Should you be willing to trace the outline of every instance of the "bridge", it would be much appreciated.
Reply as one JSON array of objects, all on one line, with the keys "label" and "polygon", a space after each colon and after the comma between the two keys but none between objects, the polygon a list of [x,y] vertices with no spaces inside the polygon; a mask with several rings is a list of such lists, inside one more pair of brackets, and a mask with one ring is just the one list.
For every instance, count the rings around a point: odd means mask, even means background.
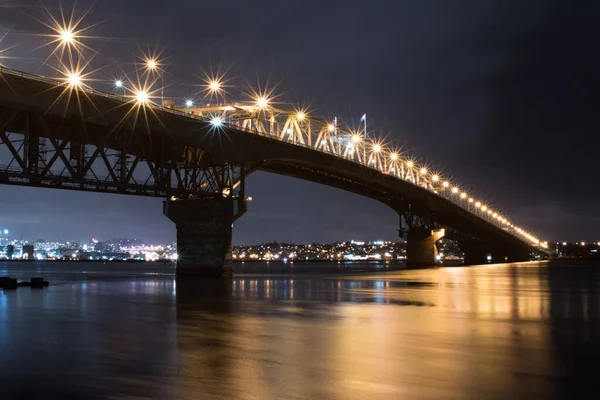
[{"label": "bridge", "polygon": [[525,261],[544,252],[545,244],[489,205],[484,204],[433,170],[369,137],[366,129],[350,130],[330,121],[310,115],[307,110],[279,108],[268,97],[259,95],[251,102],[209,104],[198,106],[189,103],[179,108],[172,102],[156,103],[153,90],[132,83],[129,94],[118,95],[99,92],[87,85],[80,76],[67,75],[64,80],[56,80],[0,67],[0,152],[8,162],[0,166],[0,183],[6,184],[166,198],[162,212],[177,225],[178,275],[223,275],[231,272],[231,240],[233,223],[246,212],[245,178],[251,173],[259,170],[317,182],[371,198],[388,205],[399,214],[399,233],[407,242],[407,265],[412,266],[434,266],[437,253],[436,241],[444,237],[458,241],[465,254],[465,264],[480,264],[489,261]]}]

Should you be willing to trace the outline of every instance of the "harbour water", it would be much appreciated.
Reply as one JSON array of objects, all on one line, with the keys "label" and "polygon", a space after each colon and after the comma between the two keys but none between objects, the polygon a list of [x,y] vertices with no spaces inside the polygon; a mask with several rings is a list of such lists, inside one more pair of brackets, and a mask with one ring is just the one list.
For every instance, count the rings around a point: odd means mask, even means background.
[{"label": "harbour water", "polygon": [[237,265],[234,279],[176,280],[170,264],[86,263],[0,263],[0,275],[26,279],[39,275],[51,282],[49,288],[0,291],[0,396],[7,399],[142,398],[171,399],[512,399],[596,398],[600,357],[600,264],[565,261],[397,271],[383,265],[343,266],[320,264],[299,266]]}]

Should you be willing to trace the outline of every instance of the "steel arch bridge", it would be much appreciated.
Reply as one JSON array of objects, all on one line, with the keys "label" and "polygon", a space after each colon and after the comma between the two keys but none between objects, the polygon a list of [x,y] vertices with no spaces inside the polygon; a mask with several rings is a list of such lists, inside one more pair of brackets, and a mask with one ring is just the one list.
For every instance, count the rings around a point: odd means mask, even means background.
[{"label": "steel arch bridge", "polygon": [[365,129],[349,130],[332,121],[314,117],[303,109],[289,110],[272,105],[268,98],[259,96],[254,102],[211,104],[178,108],[169,103],[155,104],[148,93],[140,89],[126,97],[99,92],[79,82],[55,80],[0,67],[0,163],[0,183],[7,184],[159,197],[165,198],[164,213],[177,224],[178,274],[226,274],[230,263],[232,223],[246,211],[245,177],[257,169],[321,183],[372,198],[387,204],[399,214],[400,233],[407,239],[407,262],[412,265],[433,265],[436,253],[435,241],[445,235],[459,241],[465,250],[465,263],[483,263],[489,254],[497,260],[523,261],[543,252],[545,244],[494,208],[478,200],[433,170],[369,137]]}]

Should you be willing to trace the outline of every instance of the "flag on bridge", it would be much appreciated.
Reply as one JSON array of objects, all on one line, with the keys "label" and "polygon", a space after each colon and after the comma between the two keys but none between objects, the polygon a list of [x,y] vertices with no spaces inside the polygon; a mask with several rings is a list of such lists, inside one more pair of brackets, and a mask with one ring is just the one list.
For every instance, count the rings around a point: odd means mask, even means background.
[{"label": "flag on bridge", "polygon": [[366,112],[361,118],[360,120],[361,122],[366,121]]}]

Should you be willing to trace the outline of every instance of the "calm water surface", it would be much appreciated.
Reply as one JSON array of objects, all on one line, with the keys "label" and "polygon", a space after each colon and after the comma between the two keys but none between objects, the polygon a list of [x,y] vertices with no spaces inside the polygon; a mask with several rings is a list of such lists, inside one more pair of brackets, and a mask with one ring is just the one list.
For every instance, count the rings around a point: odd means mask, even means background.
[{"label": "calm water surface", "polygon": [[99,398],[216,399],[507,399],[598,398],[600,359],[600,264],[562,262],[394,271],[368,266],[339,275],[336,265],[324,272],[322,263],[300,273],[287,269],[274,274],[260,274],[258,266],[236,269],[246,272],[229,280],[175,281],[170,264],[102,264],[84,263],[20,264],[0,263],[0,274],[26,279],[41,274],[52,283],[44,290],[19,289],[0,293],[0,395],[2,399],[36,398],[45,399]]}]

